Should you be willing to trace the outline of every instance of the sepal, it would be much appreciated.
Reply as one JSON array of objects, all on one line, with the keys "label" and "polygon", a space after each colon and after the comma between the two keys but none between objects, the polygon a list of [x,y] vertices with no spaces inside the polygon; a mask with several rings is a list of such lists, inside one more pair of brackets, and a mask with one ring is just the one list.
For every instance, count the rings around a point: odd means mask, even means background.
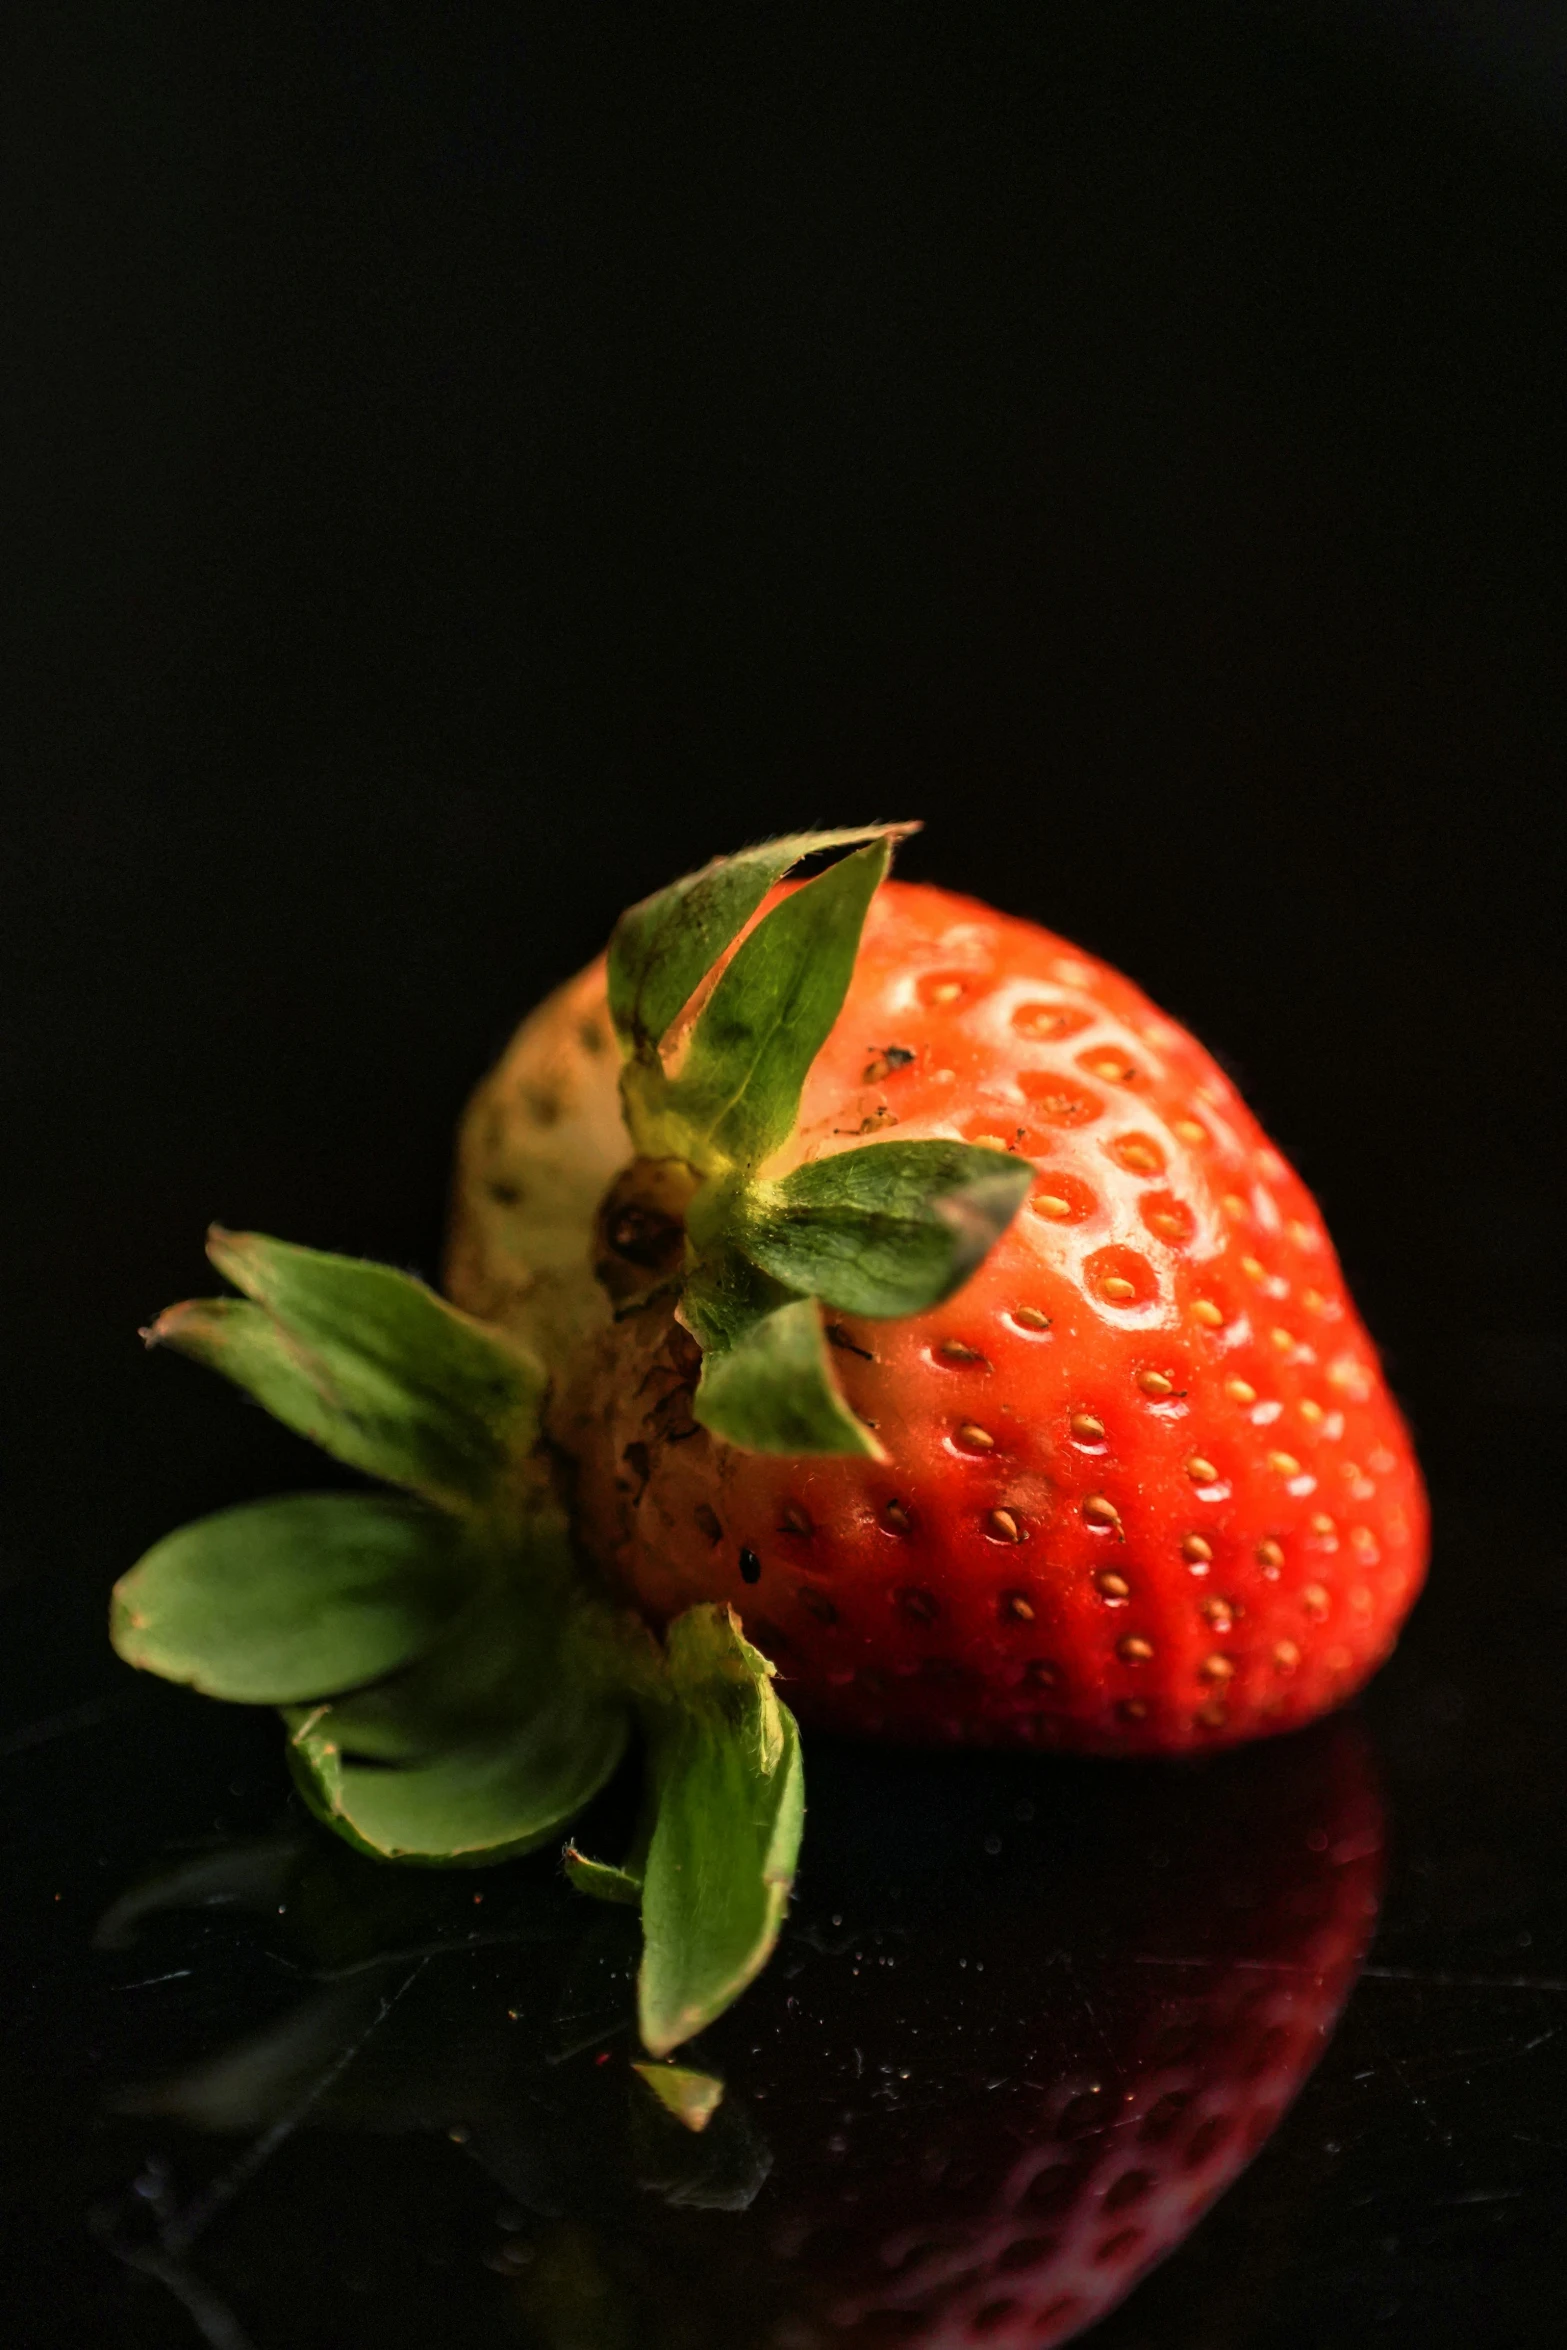
[{"label": "sepal", "polygon": [[490,1508],[505,1500],[520,1460],[532,1450],[544,1385],[542,1368],[506,1337],[448,1305],[423,1283],[392,1268],[213,1227],[207,1254],[246,1297],[190,1301],[166,1310],[145,1334],[149,1344],[168,1344],[216,1369],[253,1394],[274,1416],[346,1464],[452,1508]]}]

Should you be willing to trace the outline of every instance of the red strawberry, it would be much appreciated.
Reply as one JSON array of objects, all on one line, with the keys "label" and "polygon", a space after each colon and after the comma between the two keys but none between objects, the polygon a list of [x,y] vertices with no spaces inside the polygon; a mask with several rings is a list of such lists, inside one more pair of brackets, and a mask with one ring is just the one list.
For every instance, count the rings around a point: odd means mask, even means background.
[{"label": "red strawberry", "polygon": [[[846,1001],[810,1073],[780,1168],[888,1139],[954,1137],[1018,1155],[1035,1169],[1026,1207],[947,1302],[900,1320],[828,1313],[837,1378],[886,1459],[776,1457],[725,1444],[692,1418],[700,1352],[665,1298],[603,1330],[554,1430],[576,1460],[579,1529],[593,1553],[656,1621],[709,1597],[733,1602],[808,1722],[905,1738],[1013,1742],[1117,1752],[1175,1750],[1290,1727],[1343,1700],[1384,1657],[1423,1577],[1427,1512],[1412,1449],[1313,1202],[1209,1055],[1122,976],[1035,925],[931,887],[888,882],[872,900]],[[576,1127],[602,1173],[607,1058],[599,975],[576,982],[560,1015],[529,1030],[474,1117],[455,1294],[480,1312],[507,1304],[502,1250],[489,1246],[474,1175],[571,1148]],[[649,1217],[620,1214],[620,1237],[645,1262]]]}]

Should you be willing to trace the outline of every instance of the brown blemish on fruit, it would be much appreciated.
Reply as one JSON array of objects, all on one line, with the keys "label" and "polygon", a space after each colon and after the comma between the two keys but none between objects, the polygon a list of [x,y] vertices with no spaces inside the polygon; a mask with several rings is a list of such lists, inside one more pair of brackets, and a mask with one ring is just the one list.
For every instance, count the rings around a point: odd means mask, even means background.
[{"label": "brown blemish on fruit", "polygon": [[912,1050],[894,1044],[875,1051],[864,1071],[863,1082],[867,1084],[878,1084],[894,1071],[912,1063],[916,1056]]},{"label": "brown blemish on fruit", "polygon": [[856,1342],[841,1323],[826,1322],[824,1326],[828,1343],[838,1350],[852,1354],[864,1361],[874,1362],[875,1357],[872,1351]]},{"label": "brown blemish on fruit", "polygon": [[968,1450],[985,1453],[995,1449],[995,1438],[990,1432],[973,1422],[964,1422],[957,1428],[956,1441]]},{"label": "brown blemish on fruit", "polygon": [[1244,1408],[1253,1405],[1257,1399],[1257,1390],[1244,1378],[1237,1376],[1225,1380],[1225,1393],[1233,1401]]},{"label": "brown blemish on fruit", "polygon": [[1123,1604],[1130,1596],[1130,1586],[1123,1576],[1111,1570],[1102,1570],[1094,1576],[1095,1587],[1105,1599],[1113,1604]]},{"label": "brown blemish on fruit", "polygon": [[1325,1587],[1317,1583],[1305,1585],[1301,1592],[1301,1604],[1306,1614],[1314,1621],[1324,1621],[1330,1610],[1330,1596]]},{"label": "brown blemish on fruit", "polygon": [[1153,1646],[1146,1638],[1136,1635],[1127,1635],[1117,1642],[1116,1653],[1123,1662],[1130,1664],[1141,1664],[1150,1661],[1154,1654]]},{"label": "brown blemish on fruit", "polygon": [[999,1603],[999,1612],[1003,1620],[1030,1622],[1034,1621],[1035,1611],[1031,1603],[1024,1594],[1014,1591],[1002,1594]]},{"label": "brown blemish on fruit", "polygon": [[1174,1393],[1174,1382],[1163,1373],[1149,1369],[1137,1374],[1137,1385],[1144,1394],[1157,1399],[1163,1399]]},{"label": "brown blemish on fruit", "polygon": [[1189,1310],[1191,1319],[1204,1327],[1214,1329],[1222,1327],[1225,1320],[1224,1310],[1212,1300],[1200,1298],[1193,1301]]},{"label": "brown blemish on fruit", "polygon": [[938,1600],[929,1590],[919,1587],[901,1589],[897,1595],[897,1601],[904,1614],[915,1622],[928,1625],[936,1621],[941,1612]]},{"label": "brown blemish on fruit", "polygon": [[1071,1434],[1076,1443],[1088,1445],[1102,1443],[1105,1437],[1104,1424],[1091,1414],[1085,1412],[1072,1415],[1070,1423]]},{"label": "brown blemish on fruit", "polygon": [[1051,1327],[1051,1318],[1039,1309],[1027,1306],[1012,1309],[1009,1318],[1019,1328],[1036,1334]]},{"label": "brown blemish on fruit", "polygon": [[1280,1543],[1270,1538],[1265,1538],[1256,1545],[1256,1556],[1266,1579],[1276,1580],[1284,1561],[1284,1553]]},{"label": "brown blemish on fruit", "polygon": [[1185,1463],[1186,1474],[1193,1483],[1200,1486],[1211,1485],[1218,1481],[1218,1468],[1203,1456],[1191,1456]]},{"label": "brown blemish on fruit", "polygon": [[1201,1534],[1191,1533],[1182,1538],[1180,1545],[1181,1555],[1194,1567],[1205,1571],[1215,1555],[1211,1545]]},{"label": "brown blemish on fruit", "polygon": [[1055,1073],[1025,1070],[1018,1073],[1018,1083],[1039,1118],[1047,1124],[1068,1129],[1085,1126],[1103,1114],[1104,1104],[1094,1092],[1071,1079]]},{"label": "brown blemish on fruit", "polygon": [[885,1504],[882,1513],[883,1522],[892,1531],[901,1536],[908,1536],[912,1530],[912,1522],[904,1505],[895,1499]]},{"label": "brown blemish on fruit", "polygon": [[707,1503],[697,1504],[693,1514],[696,1524],[711,1544],[716,1546],[722,1539],[722,1526],[716,1514]]},{"label": "brown blemish on fruit", "polygon": [[1104,1529],[1119,1529],[1121,1524],[1120,1514],[1115,1504],[1103,1494],[1091,1494],[1082,1502],[1082,1517],[1092,1526]]},{"label": "brown blemish on fruit", "polygon": [[986,1520],[987,1531],[993,1539],[1010,1544],[1020,1543],[1025,1538],[1017,1517],[1005,1507],[991,1509]]},{"label": "brown blemish on fruit", "polygon": [[1280,1673],[1288,1674],[1294,1671],[1300,1660],[1300,1650],[1293,1641],[1282,1639],[1274,1644],[1271,1652],[1273,1664]]}]

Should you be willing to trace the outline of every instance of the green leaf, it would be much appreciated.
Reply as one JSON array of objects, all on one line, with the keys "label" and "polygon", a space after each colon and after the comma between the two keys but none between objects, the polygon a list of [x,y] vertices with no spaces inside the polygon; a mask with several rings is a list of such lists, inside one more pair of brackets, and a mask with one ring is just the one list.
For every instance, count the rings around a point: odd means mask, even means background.
[{"label": "green leaf", "polygon": [[382,1496],[327,1494],[282,1498],[226,1510],[177,1531],[160,1542],[115,1586],[110,1636],[125,1661],[228,1701],[279,1704],[328,1695],[394,1670],[429,1648],[471,1587],[475,1570],[459,1527],[413,1504]]},{"label": "green leaf", "polygon": [[692,1409],[698,1422],[728,1442],[748,1450],[789,1456],[832,1455],[885,1459],[872,1431],[853,1415],[837,1384],[816,1303],[802,1298],[778,1308],[750,1326],[728,1349],[706,1351]]},{"label": "green leaf", "polygon": [[714,861],[629,909],[619,920],[607,950],[609,1009],[618,1034],[635,1051],[655,1048],[709,971],[745,925],[772,886],[796,863],[819,851],[874,839],[903,837],[916,826],[889,825],[795,835],[771,841]]},{"label": "green leaf", "polygon": [[692,2067],[653,2062],[632,2064],[632,2071],[645,2083],[665,2111],[692,2133],[703,2133],[724,2099],[724,2083],[719,2077]]},{"label": "green leaf", "polygon": [[648,1855],[642,1907],[644,1951],[637,1990],[643,2042],[654,2056],[666,2055],[726,2010],[765,1964],[776,1940],[792,1885],[803,1822],[803,1777],[797,1725],[772,1688],[772,1666],[743,1636],[738,1619],[729,1608],[703,1604],[675,1619],[666,1638],[671,1703],[652,1731],[657,1813]]},{"label": "green leaf", "polygon": [[830,1032],[847,993],[868,904],[888,869],[892,844],[884,838],[849,856],[784,899],[743,941],[697,1019],[682,1068],[654,1097],[655,1139],[665,1155],[680,1157],[705,1170],[726,1164],[753,1169],[786,1140],[794,1125],[805,1077]]},{"label": "green leaf", "polygon": [[952,1294],[966,1281],[1013,1218],[1029,1189],[1034,1172],[1030,1163],[990,1149],[941,1140],[880,1143],[811,1161],[774,1184],[752,1186],[741,1204],[735,1239],[750,1259],[774,1279],[843,1311],[875,1317],[894,1317],[921,1312]]},{"label": "green leaf", "polygon": [[434,1640],[408,1668],[315,1709],[321,1734],[345,1755],[385,1763],[410,1764],[434,1759],[461,1743],[503,1733],[529,1717],[567,1674],[601,1683],[618,1679],[617,1659],[604,1653],[596,1636],[597,1618],[574,1589],[574,1566],[563,1519],[552,1509],[530,1521],[502,1546],[485,1548],[482,1573]]},{"label": "green leaf", "polygon": [[606,1782],[621,1758],[628,1730],[626,1707],[610,1693],[569,1679],[525,1722],[481,1740],[467,1742],[432,1760],[408,1766],[357,1764],[345,1760],[322,1717],[298,1727],[289,1747],[296,1778],[312,1810],[357,1847],[376,1856],[438,1865],[491,1863],[536,1848],[554,1837]]},{"label": "green leaf", "polygon": [[582,1852],[573,1844],[568,1844],[563,1857],[565,1874],[574,1888],[592,1898],[611,1904],[638,1906],[642,1900],[643,1878],[626,1867],[598,1862]]},{"label": "green leaf", "polygon": [[391,1268],[214,1227],[208,1255],[253,1303],[232,1299],[196,1300],[168,1309],[147,1334],[149,1344],[169,1344],[214,1368],[251,1392],[272,1414],[340,1460],[448,1506],[491,1505],[534,1443],[545,1375],[508,1339],[446,1304],[421,1282]]}]

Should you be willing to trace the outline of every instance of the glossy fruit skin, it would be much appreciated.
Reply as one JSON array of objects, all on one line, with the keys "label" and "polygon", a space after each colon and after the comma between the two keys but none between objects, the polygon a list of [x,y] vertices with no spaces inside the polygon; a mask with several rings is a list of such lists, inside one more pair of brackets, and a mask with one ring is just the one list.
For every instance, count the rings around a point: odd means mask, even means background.
[{"label": "glossy fruit skin", "polygon": [[1030,1199],[969,1284],[939,1309],[896,1323],[827,1316],[843,1387],[887,1459],[775,1459],[722,1446],[691,1418],[697,1351],[663,1304],[598,1330],[563,1383],[554,1432],[572,1458],[579,1529],[591,1555],[655,1622],[707,1597],[735,1604],[805,1722],[868,1735],[1124,1753],[1199,1749],[1297,1725],[1346,1699],[1384,1658],[1424,1576],[1428,1513],[1409,1438],[1312,1200],[1208,1053],[1125,978],[1041,928],[932,887],[889,882],[874,900],[845,1010],[811,1072],[787,1164],[884,1135],[999,1140],[1037,1167]]}]

